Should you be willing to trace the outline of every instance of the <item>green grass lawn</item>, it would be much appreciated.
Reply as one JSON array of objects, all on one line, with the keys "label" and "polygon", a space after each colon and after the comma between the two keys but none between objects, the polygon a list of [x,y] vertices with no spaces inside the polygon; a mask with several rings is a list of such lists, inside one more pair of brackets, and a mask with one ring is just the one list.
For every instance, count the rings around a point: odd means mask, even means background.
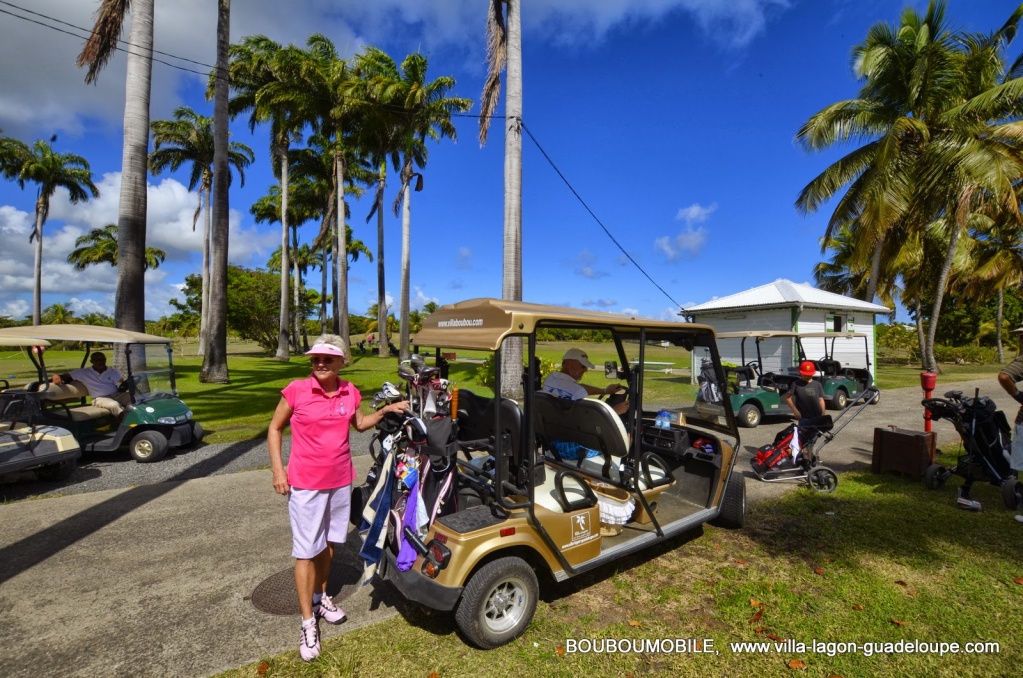
[{"label": "green grass lawn", "polygon": [[[535,620],[519,640],[487,653],[467,646],[456,633],[451,616],[420,610],[324,642],[322,657],[307,665],[292,651],[221,675],[230,678],[254,676],[625,676],[629,675],[726,676],[1018,676],[1023,634],[1019,611],[1023,605],[1022,528],[1002,506],[996,487],[977,484],[974,493],[988,508],[975,514],[955,509],[954,481],[940,491],[927,491],[921,483],[896,476],[845,472],[834,495],[823,495],[800,489],[750,508],[745,530],[733,531],[707,527],[701,533],[677,539],[560,585],[546,584]],[[833,645],[816,652],[793,644],[922,641],[937,643],[995,642],[999,648],[981,654],[867,653]],[[714,653],[636,652],[584,653],[567,651],[582,641],[679,639],[704,641]],[[738,642],[769,642],[771,650],[739,652],[729,645]],[[773,643],[790,641],[790,647],[775,651]]]}]

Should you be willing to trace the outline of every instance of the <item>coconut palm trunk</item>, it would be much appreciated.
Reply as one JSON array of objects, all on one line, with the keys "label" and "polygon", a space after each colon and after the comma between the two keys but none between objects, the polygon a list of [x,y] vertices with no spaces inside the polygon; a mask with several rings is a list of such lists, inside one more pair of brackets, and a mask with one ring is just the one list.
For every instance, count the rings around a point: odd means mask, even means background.
[{"label": "coconut palm trunk", "polygon": [[377,315],[378,355],[385,358],[390,356],[387,316],[386,294],[384,260],[384,220],[383,197],[386,178],[386,162],[382,160],[379,168],[378,187],[377,195],[380,202],[377,208],[377,229],[378,243],[377,262],[378,296]]},{"label": "coconut palm trunk", "polygon": [[144,280],[147,216],[147,172],[152,64],[154,0],[136,0],[132,5],[131,27],[129,41],[133,46],[127,55],[122,166],[118,220],[118,276],[115,299],[115,323],[118,328],[139,331],[145,331],[145,309]]},{"label": "coconut palm trunk", "polygon": [[[521,130],[523,106],[521,44],[520,0],[508,0],[506,17],[507,33],[506,127],[504,169],[504,225],[502,297],[507,300],[522,301],[522,148]],[[523,362],[521,340],[514,338],[503,345],[501,371],[503,396],[515,399],[522,398],[521,374]]]},{"label": "coconut palm trunk", "polygon": [[288,277],[290,272],[289,249],[288,204],[289,169],[288,152],[289,141],[286,134],[282,134],[277,146],[278,156],[281,168],[281,232],[282,236],[281,245],[280,315],[279,322],[278,346],[275,358],[281,361],[288,361],[290,356],[289,345],[289,327],[290,315],[289,302],[290,294]]},{"label": "coconut palm trunk", "polygon": [[209,315],[206,332],[205,352],[199,380],[204,383],[229,383],[230,379],[227,360],[227,277],[229,234],[229,187],[228,72],[228,50],[230,43],[230,0],[218,0],[216,81],[214,87],[214,173],[212,211],[211,251]]},{"label": "coconut palm trunk", "polygon": [[205,344],[206,340],[205,329],[208,323],[208,318],[210,299],[209,291],[210,287],[211,251],[212,222],[211,205],[211,187],[203,189],[203,194],[205,198],[205,211],[202,237],[203,241],[202,276],[200,310],[200,322],[199,339],[197,349],[197,355],[205,355]]},{"label": "coconut palm trunk", "polygon": [[40,194],[37,200],[35,214],[35,221],[33,234],[34,242],[33,295],[33,311],[32,322],[33,326],[41,324],[41,292],[42,278],[41,274],[43,249],[42,232],[46,207],[42,189],[40,189]]},{"label": "coconut palm trunk", "polygon": [[[336,331],[346,342],[350,342],[350,324],[348,304],[348,271],[347,254],[348,248],[346,222],[346,207],[344,197],[344,176],[345,170],[343,153],[340,147],[335,147],[335,185],[337,203],[336,224],[336,237],[333,252],[336,271],[336,285],[333,305]],[[340,140],[342,136],[340,130],[336,136]]]},{"label": "coconut palm trunk", "polygon": [[410,351],[409,307],[410,303],[410,247],[412,175],[411,169],[411,157],[406,159],[406,166],[403,170],[402,213],[402,242],[400,296],[399,354],[401,359],[408,358]]}]

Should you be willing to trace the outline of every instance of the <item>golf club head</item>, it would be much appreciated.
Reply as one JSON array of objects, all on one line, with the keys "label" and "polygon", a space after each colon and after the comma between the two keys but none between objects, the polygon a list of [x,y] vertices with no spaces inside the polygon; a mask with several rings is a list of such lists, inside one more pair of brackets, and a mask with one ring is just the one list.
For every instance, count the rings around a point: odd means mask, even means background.
[{"label": "golf club head", "polygon": [[398,375],[407,381],[412,381],[416,379],[418,375],[415,369],[409,364],[403,363],[398,366]]}]

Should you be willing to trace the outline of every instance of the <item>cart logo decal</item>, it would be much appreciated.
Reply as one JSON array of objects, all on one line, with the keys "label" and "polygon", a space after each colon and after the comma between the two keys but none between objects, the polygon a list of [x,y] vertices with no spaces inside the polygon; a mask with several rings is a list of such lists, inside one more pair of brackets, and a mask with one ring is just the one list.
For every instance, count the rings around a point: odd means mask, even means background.
[{"label": "cart logo decal", "polygon": [[571,541],[567,544],[560,546],[562,550],[571,548],[588,542],[598,538],[599,534],[591,532],[589,516],[587,513],[581,513],[572,517],[571,523],[572,527]]}]

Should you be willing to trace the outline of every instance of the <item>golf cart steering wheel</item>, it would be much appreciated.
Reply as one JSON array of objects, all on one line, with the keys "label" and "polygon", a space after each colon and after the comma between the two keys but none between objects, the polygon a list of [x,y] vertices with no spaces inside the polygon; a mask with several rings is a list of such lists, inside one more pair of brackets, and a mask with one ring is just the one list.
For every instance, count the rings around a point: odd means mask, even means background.
[{"label": "golf cart steering wheel", "polygon": [[628,400],[628,391],[623,386],[622,390],[616,392],[612,394],[602,394],[598,398],[613,408],[619,404]]},{"label": "golf cart steering wheel", "polygon": [[130,379],[123,380],[121,384],[117,387],[117,391],[122,393],[129,392],[129,388],[133,385],[137,387],[141,380],[141,376],[137,375],[133,375]]}]

